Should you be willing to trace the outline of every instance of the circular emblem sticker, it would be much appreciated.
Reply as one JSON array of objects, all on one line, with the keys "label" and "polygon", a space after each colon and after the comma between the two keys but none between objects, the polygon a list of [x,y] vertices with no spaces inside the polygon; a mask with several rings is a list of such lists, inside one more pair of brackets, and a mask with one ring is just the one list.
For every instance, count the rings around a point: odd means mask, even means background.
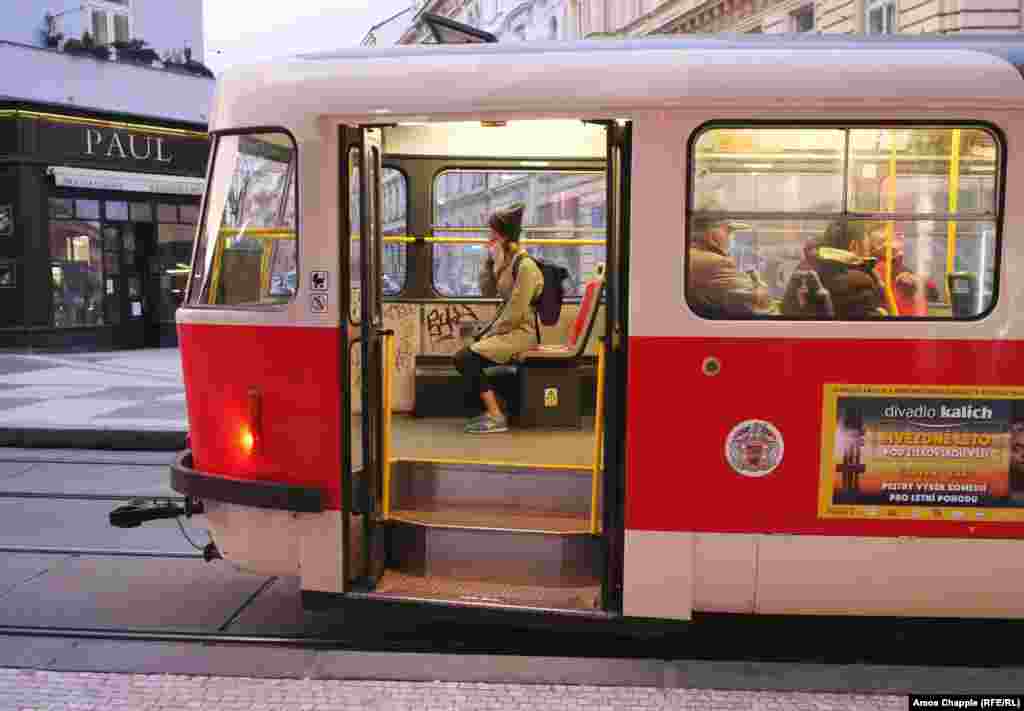
[{"label": "circular emblem sticker", "polygon": [[731,467],[739,474],[750,477],[760,477],[769,474],[781,463],[784,447],[783,438],[775,426],[768,422],[760,420],[746,420],[736,425],[727,436],[725,447],[725,456]]}]

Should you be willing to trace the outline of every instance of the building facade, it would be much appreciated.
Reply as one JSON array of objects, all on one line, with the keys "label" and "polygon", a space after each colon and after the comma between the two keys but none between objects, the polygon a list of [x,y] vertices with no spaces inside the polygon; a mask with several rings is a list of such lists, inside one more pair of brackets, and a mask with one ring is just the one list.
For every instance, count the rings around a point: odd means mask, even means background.
[{"label": "building facade", "polygon": [[[1023,30],[1020,2],[1016,0],[427,0],[422,9],[489,31],[502,41],[607,37],[625,37],[688,33],[798,33],[807,32],[883,34],[900,33],[1010,32]],[[423,43],[430,35],[422,23],[416,23],[404,33],[398,43]]]},{"label": "building facade", "polygon": [[202,0],[181,0],[172,4],[154,0],[64,0],[43,4],[28,0],[15,0],[4,7],[5,23],[0,32],[0,63],[20,70],[6,73],[0,104],[0,348],[100,349],[176,344],[174,316],[187,276],[209,149],[206,124],[214,86],[213,74],[202,65]]}]

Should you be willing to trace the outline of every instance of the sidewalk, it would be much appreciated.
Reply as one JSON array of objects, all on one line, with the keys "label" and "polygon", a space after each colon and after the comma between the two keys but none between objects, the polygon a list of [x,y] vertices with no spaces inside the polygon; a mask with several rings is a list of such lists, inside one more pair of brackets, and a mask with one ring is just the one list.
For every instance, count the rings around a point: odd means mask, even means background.
[{"label": "sidewalk", "polygon": [[0,446],[183,450],[188,427],[179,351],[173,348],[92,353],[32,354],[8,351],[0,352]]}]

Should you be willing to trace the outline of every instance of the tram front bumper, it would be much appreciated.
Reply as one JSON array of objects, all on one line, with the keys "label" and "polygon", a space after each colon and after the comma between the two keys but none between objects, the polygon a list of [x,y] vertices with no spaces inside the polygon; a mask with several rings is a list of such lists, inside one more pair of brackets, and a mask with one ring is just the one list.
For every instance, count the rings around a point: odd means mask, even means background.
[{"label": "tram front bumper", "polygon": [[174,490],[188,497],[235,504],[243,506],[307,513],[319,513],[325,509],[321,490],[272,481],[239,479],[200,471],[192,468],[192,450],[186,450],[178,454],[171,468],[170,484]]}]

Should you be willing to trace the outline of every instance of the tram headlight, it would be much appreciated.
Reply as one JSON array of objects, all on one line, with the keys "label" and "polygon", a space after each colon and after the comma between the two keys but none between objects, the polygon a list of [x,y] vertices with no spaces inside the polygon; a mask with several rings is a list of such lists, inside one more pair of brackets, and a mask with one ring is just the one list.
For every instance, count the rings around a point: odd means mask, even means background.
[{"label": "tram headlight", "polygon": [[240,440],[240,443],[243,450],[247,455],[253,453],[255,446],[255,436],[249,428],[243,428]]},{"label": "tram headlight", "polygon": [[261,416],[262,412],[261,399],[261,392],[256,388],[250,388],[248,392],[248,423],[242,430],[241,444],[245,453],[250,455],[256,452],[261,436]]}]

